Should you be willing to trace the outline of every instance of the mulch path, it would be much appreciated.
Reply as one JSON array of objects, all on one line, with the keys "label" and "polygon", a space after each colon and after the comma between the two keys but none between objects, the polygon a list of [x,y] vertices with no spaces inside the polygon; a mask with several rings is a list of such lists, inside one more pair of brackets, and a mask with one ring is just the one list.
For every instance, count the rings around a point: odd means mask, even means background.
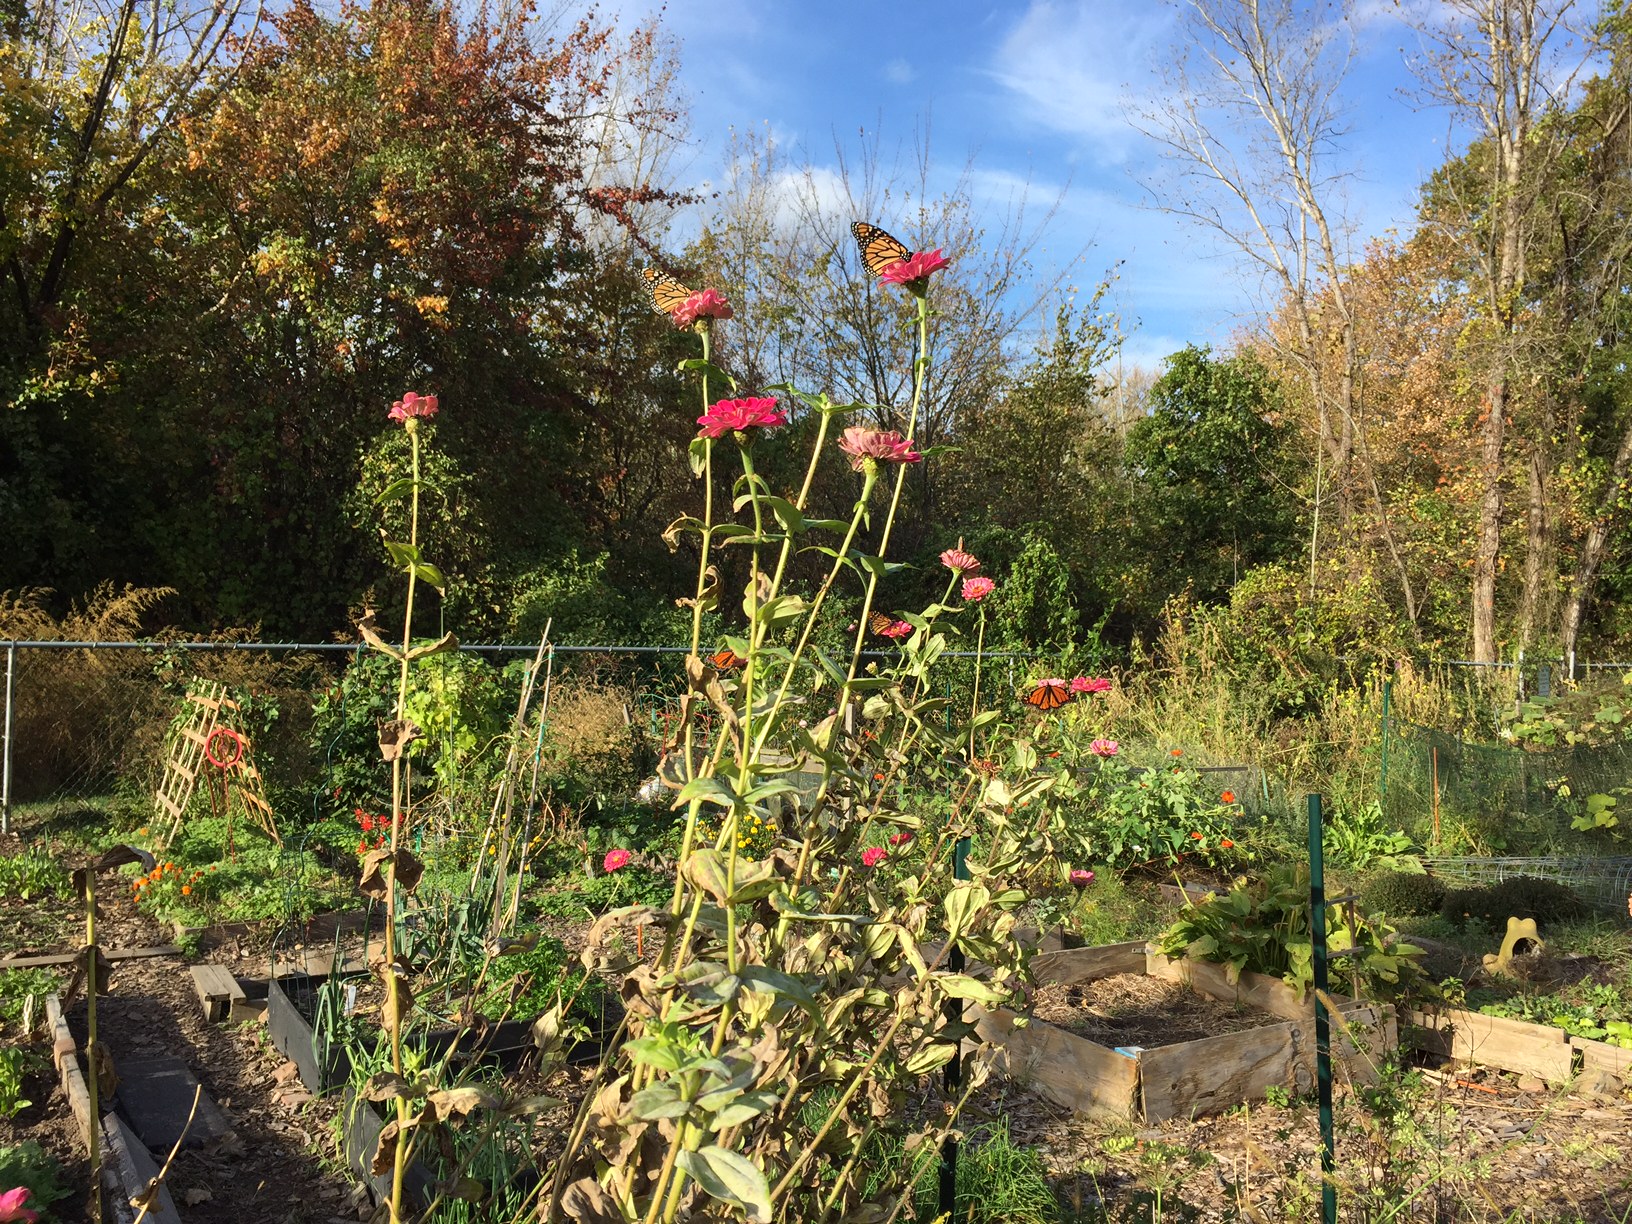
[{"label": "mulch path", "polygon": [[1137,973],[1124,973],[1074,985],[1050,984],[1037,988],[1032,1013],[1039,1019],[1105,1046],[1153,1048],[1280,1023],[1285,1021],[1266,1012],[1216,1000],[1200,994],[1183,985]]}]

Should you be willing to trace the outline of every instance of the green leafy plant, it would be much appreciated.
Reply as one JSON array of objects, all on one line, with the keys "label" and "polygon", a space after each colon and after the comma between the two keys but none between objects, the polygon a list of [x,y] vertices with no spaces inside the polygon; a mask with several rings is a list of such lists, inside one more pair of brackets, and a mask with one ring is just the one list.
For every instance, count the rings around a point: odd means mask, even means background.
[{"label": "green leafy plant", "polygon": [[18,856],[0,858],[0,897],[15,897],[25,901],[66,895],[69,881],[68,875],[42,847],[31,847]]},{"label": "green leafy plant", "polygon": [[32,1062],[27,1051],[20,1047],[13,1046],[0,1050],[0,1119],[10,1119],[31,1105],[32,1101],[23,1097],[25,1076],[32,1070]]},{"label": "green leafy plant", "polygon": [[1361,903],[1367,912],[1395,915],[1423,915],[1437,913],[1444,901],[1447,891],[1443,881],[1424,873],[1386,871],[1369,879],[1361,894]]},{"label": "green leafy plant", "polygon": [[[1231,982],[1247,971],[1281,978],[1302,998],[1313,981],[1313,947],[1309,916],[1309,876],[1306,864],[1279,865],[1257,880],[1240,879],[1230,890],[1187,905],[1180,918],[1157,938],[1159,948],[1167,956],[1188,956],[1224,964]],[[1333,952],[1357,950],[1344,957],[1343,969],[1374,995],[1400,994],[1421,979],[1421,971],[1415,960],[1423,950],[1401,941],[1382,915],[1358,916],[1351,930],[1342,907],[1331,906],[1327,915],[1328,949]]]},{"label": "green leafy plant", "polygon": [[1478,1010],[1488,1015],[1509,1017],[1559,1028],[1568,1033],[1632,1050],[1632,1001],[1615,984],[1585,984],[1577,992],[1519,996],[1483,1004]]},{"label": "green leafy plant", "polygon": [[1356,870],[1376,868],[1394,871],[1422,872],[1421,862],[1411,852],[1413,845],[1411,838],[1400,829],[1388,830],[1380,802],[1374,800],[1367,804],[1332,814],[1325,829],[1326,844],[1336,862]]},{"label": "green leafy plant", "polygon": [[31,1208],[45,1212],[52,1204],[68,1197],[71,1192],[69,1187],[63,1183],[61,1167],[55,1158],[34,1140],[26,1140],[19,1145],[0,1147],[0,1185],[7,1188],[22,1187],[29,1189]]},{"label": "green leafy plant", "polygon": [[27,1033],[23,1032],[25,1015],[37,1026],[45,1015],[44,998],[59,989],[60,982],[53,970],[42,968],[27,968],[0,971],[0,1033],[6,1034],[8,1040],[14,1040],[17,1034],[27,1038]]}]

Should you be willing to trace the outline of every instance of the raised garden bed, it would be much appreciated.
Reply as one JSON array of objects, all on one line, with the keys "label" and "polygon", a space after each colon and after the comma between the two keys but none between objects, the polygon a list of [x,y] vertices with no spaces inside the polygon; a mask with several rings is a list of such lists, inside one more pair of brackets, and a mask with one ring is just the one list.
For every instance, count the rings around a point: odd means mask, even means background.
[{"label": "raised garden bed", "polygon": [[[287,974],[268,982],[266,1014],[269,1034],[275,1046],[295,1063],[302,1083],[310,1092],[319,1093],[344,1085],[350,1078],[350,1061],[343,1047],[324,1049],[314,1032],[319,992],[328,979],[325,975]],[[531,1035],[533,1016],[493,1025],[479,1034],[467,1028],[446,1027],[434,1029],[414,1039],[429,1053],[439,1058],[449,1053],[490,1061],[511,1070],[536,1047]],[[604,1043],[621,1020],[621,1010],[612,996],[604,994],[598,1023],[592,1025],[592,1037],[568,1047],[568,1062],[581,1063],[599,1059]],[[372,980],[361,974],[341,979],[365,984]]]},{"label": "raised garden bed", "polygon": [[1537,1077],[1551,1084],[1565,1083],[1578,1071],[1601,1072],[1622,1081],[1632,1080],[1632,1050],[1569,1034],[1557,1027],[1451,1008],[1410,1011],[1402,1028],[1402,1042],[1409,1048],[1464,1062]]},{"label": "raised garden bed", "polygon": [[[1299,1095],[1315,1087],[1315,1030],[1312,998],[1302,1001],[1281,981],[1247,972],[1236,985],[1228,982],[1222,965],[1165,958],[1141,941],[1039,954],[1031,963],[1040,1005],[1030,1017],[1005,1009],[972,1009],[979,1036],[997,1047],[997,1066],[1059,1104],[1088,1115],[1151,1122],[1218,1111],[1262,1096],[1274,1085]],[[1376,1062],[1396,1041],[1393,1008],[1333,995],[1343,1015],[1332,1022],[1332,1054],[1340,1074],[1364,1083],[1376,1080]],[[1199,996],[1193,1005],[1174,990]]]}]

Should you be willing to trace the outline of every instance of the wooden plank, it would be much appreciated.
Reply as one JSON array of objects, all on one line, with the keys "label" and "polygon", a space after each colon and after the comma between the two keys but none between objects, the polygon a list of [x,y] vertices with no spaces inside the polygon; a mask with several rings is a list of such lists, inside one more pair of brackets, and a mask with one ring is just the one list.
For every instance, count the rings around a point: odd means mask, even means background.
[{"label": "wooden plank", "polygon": [[[23,957],[12,957],[0,959],[0,970],[8,969],[62,965],[70,964],[80,959],[82,951]],[[163,945],[144,948],[103,950],[102,957],[110,962],[162,956],[182,955],[182,949],[173,945]]]},{"label": "wooden plank", "polygon": [[1632,1078],[1632,1050],[1615,1046],[1599,1041],[1572,1035],[1569,1039],[1569,1045],[1581,1052],[1583,1070],[1597,1069],[1621,1078]]},{"label": "wooden plank", "polygon": [[1030,1087],[1056,1103],[1088,1116],[1116,1119],[1133,1118],[1137,1103],[1139,1067],[1138,1061],[1049,1024],[1033,1021],[1016,1028],[1017,1014],[1006,1009],[987,1009],[971,1006],[979,1038],[997,1045],[993,1064],[1022,1086]]},{"label": "wooden plank", "polygon": [[[1385,1055],[1397,1048],[1398,1037],[1393,1008],[1388,1005],[1351,1005],[1342,1009],[1341,1014],[1331,1018],[1332,1050],[1335,1066],[1345,1073],[1351,1082],[1370,1086],[1380,1082],[1379,1066]],[[1312,1046],[1303,1052],[1309,1076],[1315,1075],[1315,1053]]]},{"label": "wooden plank", "polygon": [[1278,1085],[1299,1096],[1314,1086],[1313,1074],[1303,1055],[1313,1047],[1313,1027],[1297,1021],[1145,1050],[1139,1056],[1143,1118],[1150,1123],[1220,1111],[1245,1101],[1262,1098],[1267,1088]]},{"label": "wooden plank", "polygon": [[207,1021],[217,1023],[226,1020],[237,1002],[245,997],[245,992],[231,972],[223,966],[211,964],[198,964],[189,967]]},{"label": "wooden plank", "polygon": [[77,1046],[62,1011],[59,994],[53,993],[46,998],[47,1017],[53,1034],[53,1060],[58,1070],[62,1089],[74,1115],[83,1142],[88,1151],[92,1132],[91,1108],[87,1086],[78,1061]]},{"label": "wooden plank", "polygon": [[1180,905],[1202,901],[1210,892],[1218,891],[1198,884],[1185,884],[1182,888],[1178,885],[1162,883],[1158,885],[1158,891],[1162,900],[1170,904]]},{"label": "wooden plank", "polygon": [[1146,946],[1143,940],[1089,948],[1073,948],[1039,953],[1030,961],[1033,978],[1037,983],[1075,984],[1124,973],[1144,973],[1146,965]]},{"label": "wooden plank", "polygon": [[1414,1049],[1539,1077],[1555,1084],[1569,1079],[1573,1065],[1573,1048],[1563,1030],[1472,1012],[1450,1009],[1430,1013],[1412,1009],[1403,1039]]},{"label": "wooden plank", "polygon": [[1302,1020],[1313,1017],[1312,995],[1300,1001],[1290,987],[1280,980],[1252,972],[1243,972],[1236,983],[1229,982],[1228,966],[1187,958],[1168,958],[1153,949],[1147,955],[1147,972],[1152,976],[1184,984],[1203,995],[1240,1006],[1259,1009],[1286,1020]]},{"label": "wooden plank", "polygon": [[[129,1200],[146,1189],[159,1174],[159,1167],[152,1154],[116,1113],[107,1113],[102,1122],[106,1160],[104,1166],[105,1178],[116,1190],[111,1204],[115,1221],[133,1221],[136,1213],[129,1205]],[[180,1218],[167,1184],[160,1183],[156,1200],[142,1219],[157,1224],[177,1224]]]}]

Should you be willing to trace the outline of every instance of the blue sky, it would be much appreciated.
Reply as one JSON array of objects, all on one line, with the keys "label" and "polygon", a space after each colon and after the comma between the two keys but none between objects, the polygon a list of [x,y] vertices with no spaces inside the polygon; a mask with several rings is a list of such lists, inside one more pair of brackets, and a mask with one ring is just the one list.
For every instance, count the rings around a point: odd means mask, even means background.
[{"label": "blue sky", "polygon": [[[1188,342],[1226,344],[1262,302],[1238,266],[1204,231],[1140,202],[1158,159],[1154,147],[1125,118],[1125,102],[1154,90],[1154,65],[1176,35],[1173,9],[1147,0],[947,0],[934,4],[869,0],[672,0],[662,25],[677,38],[694,148],[684,178],[697,185],[717,178],[731,128],[766,128],[799,158],[824,167],[835,159],[835,141],[854,155],[860,129],[881,132],[885,151],[912,146],[915,130],[930,120],[935,177],[950,184],[971,160],[976,191],[1000,211],[1018,185],[1028,181],[1034,205],[1067,190],[1044,256],[1062,262],[1089,246],[1068,279],[1089,289],[1112,262],[1124,260],[1114,302],[1130,332],[1126,360],[1149,366]],[[1350,133],[1337,157],[1354,172],[1344,191],[1358,242],[1392,227],[1409,230],[1418,184],[1443,159],[1449,116],[1400,96],[1413,83],[1401,52],[1414,36],[1395,16],[1393,0],[1364,0],[1351,29],[1356,51],[1344,92]],[[646,10],[630,5],[623,16],[638,19]]]}]

